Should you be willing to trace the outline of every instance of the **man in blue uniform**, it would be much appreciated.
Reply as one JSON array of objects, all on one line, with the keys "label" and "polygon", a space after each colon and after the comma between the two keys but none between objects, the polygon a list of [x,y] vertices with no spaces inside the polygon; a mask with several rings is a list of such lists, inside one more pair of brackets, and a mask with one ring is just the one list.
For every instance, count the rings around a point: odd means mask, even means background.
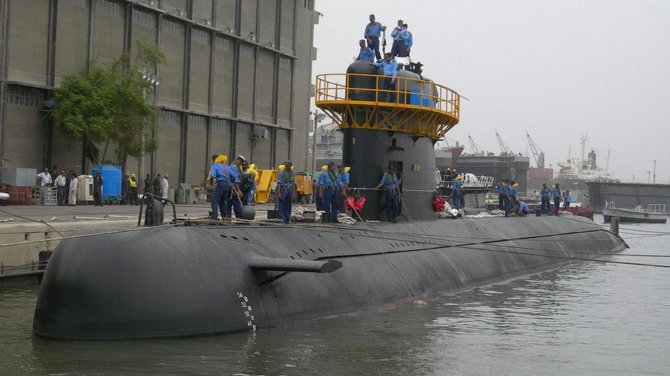
[{"label": "man in blue uniform", "polygon": [[322,198],[322,208],[327,212],[331,212],[331,219],[333,223],[338,223],[337,214],[338,216],[338,197],[341,184],[338,176],[334,168],[334,163],[330,161],[327,165],[327,170],[322,173],[319,178],[319,186],[321,191],[320,194]]},{"label": "man in blue uniform", "polygon": [[512,203],[511,198],[512,200],[512,186],[509,181],[507,179],[502,187],[503,191],[504,207],[505,217],[508,217],[510,213]]},{"label": "man in blue uniform", "polygon": [[408,25],[404,23],[402,28],[401,35],[404,43],[400,46],[397,57],[409,57],[410,55],[411,48],[413,44],[413,38],[412,34],[408,29]]},{"label": "man in blue uniform", "polygon": [[381,56],[379,50],[379,39],[381,35],[381,32],[386,30],[386,26],[384,26],[380,23],[375,21],[375,14],[370,14],[369,19],[370,22],[366,26],[364,33],[364,37],[367,41],[369,47],[375,51],[375,55],[377,60],[381,60]]},{"label": "man in blue uniform", "polygon": [[558,183],[556,183],[552,188],[551,193],[553,197],[555,210],[555,215],[559,215],[561,196],[561,191]]},{"label": "man in blue uniform", "polygon": [[495,188],[495,192],[498,193],[498,204],[499,210],[503,210],[504,208],[504,196],[503,191],[504,179],[501,178],[499,182],[497,184]]},{"label": "man in blue uniform", "polygon": [[290,223],[291,212],[292,208],[292,200],[295,187],[295,177],[292,168],[292,162],[287,160],[284,164],[284,169],[279,174],[277,184],[277,190],[279,217],[284,223]]},{"label": "man in blue uniform", "polygon": [[402,36],[403,28],[403,20],[398,20],[397,27],[394,28],[391,33],[391,37],[393,38],[393,42],[391,52],[392,58],[398,57],[398,52],[400,48],[404,47],[403,34]]},{"label": "man in blue uniform", "polygon": [[550,203],[551,191],[547,188],[547,184],[545,183],[544,182],[540,193],[541,197],[541,212],[548,213],[550,214]]},{"label": "man in blue uniform", "polygon": [[461,207],[462,182],[462,176],[458,175],[453,181],[452,203],[452,207],[455,209],[460,209]]},{"label": "man in blue uniform", "polygon": [[222,217],[227,213],[227,205],[231,191],[231,183],[234,178],[230,167],[227,163],[227,158],[224,154],[216,157],[210,171],[209,179],[216,182],[216,187],[211,200],[211,213],[210,220],[218,220],[218,210],[220,209]]},{"label": "man in blue uniform", "polygon": [[360,51],[358,57],[357,56],[356,61],[361,61],[374,62],[375,57],[375,53],[374,52],[371,48],[366,45],[366,41],[362,39],[359,41]]},{"label": "man in blue uniform", "polygon": [[340,183],[339,193],[338,208],[338,212],[345,212],[346,208],[345,203],[347,197],[349,184],[350,180],[350,176],[349,172],[350,168],[343,165],[341,162],[338,166],[338,176]]},{"label": "man in blue uniform", "polygon": [[525,216],[529,213],[529,209],[527,205],[524,201],[517,200],[516,202],[517,210],[517,215],[521,216]]},{"label": "man in blue uniform", "polygon": [[389,166],[387,172],[382,177],[376,188],[377,189],[383,188],[384,192],[387,217],[389,222],[397,222],[397,217],[399,210],[399,200],[400,198],[399,181],[392,166]]},{"label": "man in blue uniform", "polygon": [[381,62],[373,63],[376,67],[383,67],[383,71],[384,77],[381,89],[382,91],[379,95],[379,101],[395,102],[396,79],[398,70],[396,62],[391,57],[391,53],[385,53],[384,58]]}]

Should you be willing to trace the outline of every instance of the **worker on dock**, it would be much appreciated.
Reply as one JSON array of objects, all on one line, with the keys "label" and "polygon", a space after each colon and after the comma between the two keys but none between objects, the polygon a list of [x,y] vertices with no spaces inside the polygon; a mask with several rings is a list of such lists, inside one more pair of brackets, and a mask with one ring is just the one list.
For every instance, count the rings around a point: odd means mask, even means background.
[{"label": "worker on dock", "polygon": [[551,208],[550,207],[550,202],[551,192],[548,188],[546,183],[543,183],[542,188],[540,193],[541,199],[541,212],[544,213],[550,213]]},{"label": "worker on dock", "polygon": [[391,58],[391,53],[385,53],[384,59],[376,63],[372,63],[377,67],[382,67],[384,76],[381,89],[378,100],[384,102],[395,102],[396,81],[398,68],[395,60]]},{"label": "worker on dock", "polygon": [[227,156],[223,155],[217,155],[210,170],[209,181],[215,184],[215,189],[211,199],[211,213],[210,218],[213,222],[218,219],[218,211],[220,210],[222,216],[224,216],[227,211],[227,202],[231,192],[231,183],[234,178],[230,167],[227,163]]},{"label": "worker on dock", "polygon": [[364,37],[367,41],[368,45],[375,53],[376,59],[379,60],[381,59],[380,51],[379,50],[380,45],[380,41],[381,32],[386,30],[386,26],[385,26],[378,22],[376,22],[375,15],[370,13],[369,18],[369,23],[365,26]]},{"label": "worker on dock", "polygon": [[290,223],[292,204],[292,200],[295,188],[295,177],[292,170],[293,166],[291,161],[287,161],[282,165],[280,165],[280,171],[277,183],[277,190],[279,218],[283,223]]},{"label": "worker on dock", "polygon": [[375,58],[375,54],[373,50],[369,47],[366,45],[366,41],[362,38],[359,42],[360,49],[358,57],[357,56],[356,61],[361,61],[374,62]]},{"label": "worker on dock", "polygon": [[338,212],[338,197],[341,184],[340,180],[336,172],[334,163],[332,161],[327,163],[327,170],[322,172],[319,178],[319,183],[320,195],[322,199],[322,209],[331,213],[331,220],[334,224],[339,222],[337,218]]},{"label": "worker on dock", "polygon": [[130,175],[129,184],[129,204],[132,205],[137,205],[139,204],[138,200],[138,187],[137,178],[135,173],[131,173]]},{"label": "worker on dock", "polygon": [[399,204],[400,196],[399,181],[395,173],[393,166],[389,164],[387,171],[382,177],[379,183],[375,188],[378,189],[383,188],[385,197],[385,203],[388,222],[397,223],[397,216],[399,212]]},{"label": "worker on dock", "polygon": [[[94,206],[103,206],[102,199],[102,195],[103,179],[101,173],[97,171],[93,183],[93,190]],[[74,179],[73,177],[71,180],[70,188],[73,186],[72,182]],[[73,204],[68,201],[68,204]]]},{"label": "worker on dock", "polygon": [[559,215],[561,196],[561,192],[560,187],[558,183],[556,183],[556,184],[552,186],[551,193],[553,197],[555,210],[555,215]]}]

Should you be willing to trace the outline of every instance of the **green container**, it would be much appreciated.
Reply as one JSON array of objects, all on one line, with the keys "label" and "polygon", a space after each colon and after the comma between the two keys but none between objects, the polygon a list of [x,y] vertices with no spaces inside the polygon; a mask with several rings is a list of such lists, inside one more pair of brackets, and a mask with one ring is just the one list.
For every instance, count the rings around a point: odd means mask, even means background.
[{"label": "green container", "polygon": [[175,203],[178,204],[185,204],[187,199],[186,192],[181,186],[180,186],[175,189]]}]

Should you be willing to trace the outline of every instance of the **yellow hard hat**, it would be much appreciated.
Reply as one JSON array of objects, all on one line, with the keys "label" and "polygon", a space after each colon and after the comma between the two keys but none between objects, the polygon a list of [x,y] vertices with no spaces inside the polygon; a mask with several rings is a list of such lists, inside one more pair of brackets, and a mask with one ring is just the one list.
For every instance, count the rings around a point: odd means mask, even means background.
[{"label": "yellow hard hat", "polygon": [[295,166],[293,165],[291,165],[291,170],[294,170],[295,168]]},{"label": "yellow hard hat", "polygon": [[344,171],[347,172],[349,172],[351,169],[351,167],[347,166],[345,168],[344,166]]},{"label": "yellow hard hat", "polygon": [[457,176],[456,180],[457,179],[458,180],[462,180],[463,178],[461,175]]},{"label": "yellow hard hat", "polygon": [[225,155],[218,155],[215,160],[215,163],[226,163],[227,161],[227,156]]},{"label": "yellow hard hat", "polygon": [[135,173],[131,173],[131,175],[130,176],[134,178],[136,178],[136,177]]},{"label": "yellow hard hat", "polygon": [[518,187],[520,186],[518,185],[520,184],[516,183],[511,186],[515,188]]},{"label": "yellow hard hat", "polygon": [[285,169],[285,165],[281,164],[280,166],[279,164],[279,169],[280,171],[284,171]]},{"label": "yellow hard hat", "polygon": [[328,170],[328,166],[327,165],[323,165],[321,168],[322,171],[326,171]]},{"label": "yellow hard hat", "polygon": [[255,170],[256,166],[256,165],[252,163],[252,164],[249,165],[250,168]]}]

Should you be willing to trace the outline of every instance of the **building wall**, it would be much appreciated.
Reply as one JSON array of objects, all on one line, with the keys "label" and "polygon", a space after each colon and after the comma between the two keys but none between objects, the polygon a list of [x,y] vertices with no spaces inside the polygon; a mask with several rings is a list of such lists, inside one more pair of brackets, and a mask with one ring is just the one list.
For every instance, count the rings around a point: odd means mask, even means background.
[{"label": "building wall", "polygon": [[[138,40],[159,45],[168,61],[154,73],[159,83],[150,94],[161,110],[154,132],[160,148],[140,161],[129,158],[128,170],[140,174],[168,174],[173,185],[182,181],[201,185],[210,162],[210,154],[244,155],[262,168],[269,168],[291,158],[300,170],[304,165],[311,86],[311,64],[315,54],[313,47],[313,27],[317,18],[313,0],[167,0],[145,1],[115,0],[0,0],[0,64],[0,160],[3,166],[39,168],[49,165],[86,172],[91,164],[83,160],[81,142],[68,139],[52,124],[43,101],[52,97],[53,91],[69,72],[84,71],[93,63],[108,64],[124,52],[135,53]],[[19,104],[19,92],[37,99]]]}]

